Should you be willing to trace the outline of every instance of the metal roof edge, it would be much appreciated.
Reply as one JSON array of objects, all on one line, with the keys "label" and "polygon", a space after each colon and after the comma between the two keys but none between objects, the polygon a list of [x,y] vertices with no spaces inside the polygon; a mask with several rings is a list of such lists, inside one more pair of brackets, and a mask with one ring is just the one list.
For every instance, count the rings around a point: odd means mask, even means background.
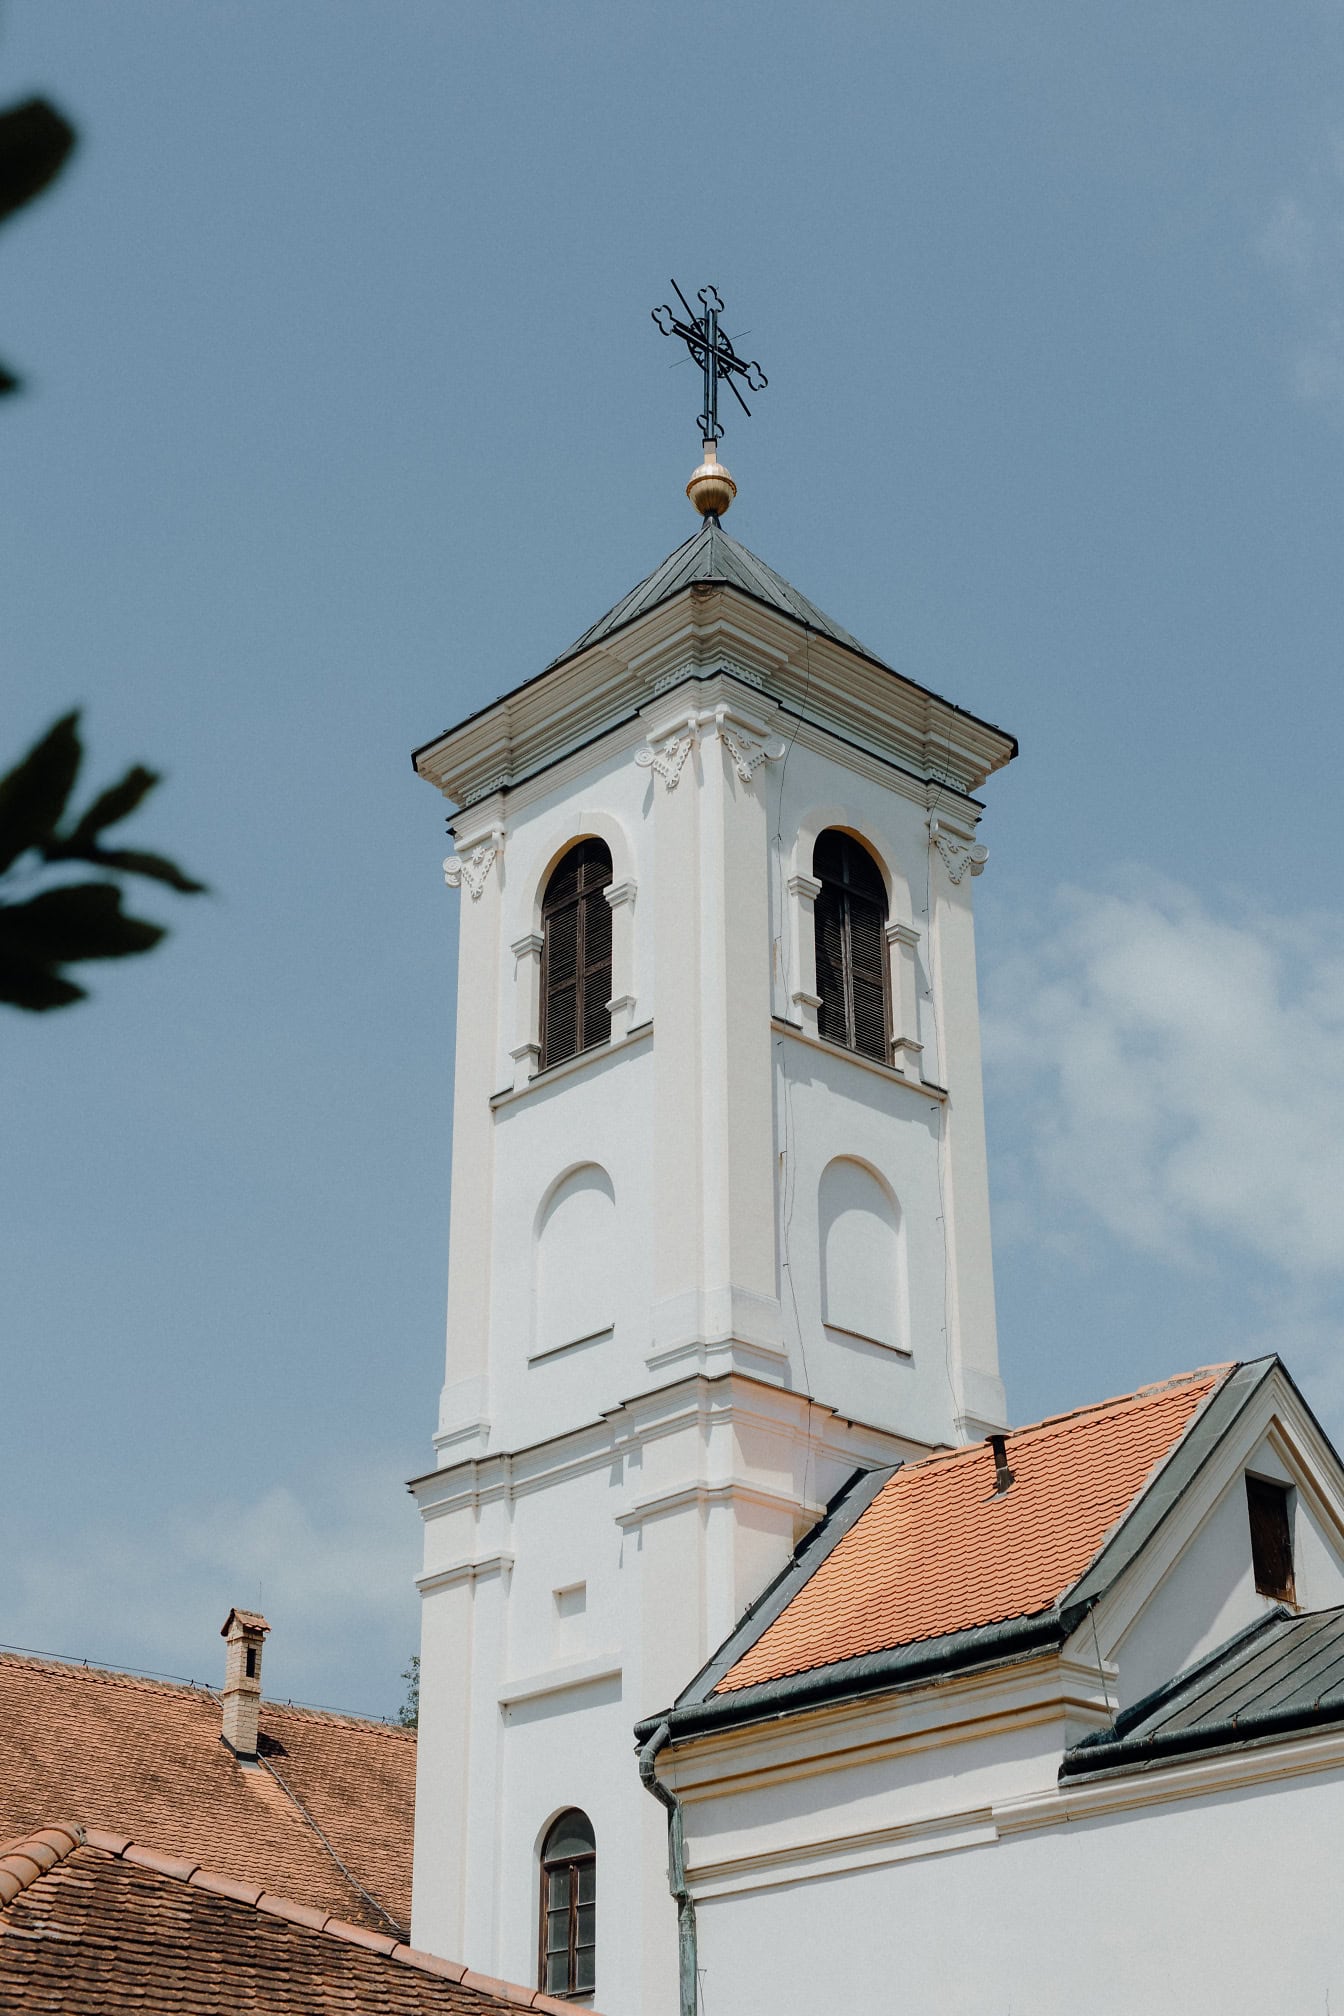
[{"label": "metal roof edge", "polygon": [[636,1738],[642,1743],[666,1721],[674,1744],[740,1724],[777,1719],[793,1712],[832,1705],[897,1686],[932,1681],[977,1668],[1001,1665],[1061,1642],[1068,1635],[1055,1605],[1050,1610],[850,1659],[670,1709],[636,1724]]},{"label": "metal roof edge", "polygon": [[1276,1355],[1235,1365],[1203,1403],[1152,1478],[1078,1580],[1059,1599],[1060,1616],[1071,1632],[1093,1603],[1099,1600],[1148,1544],[1201,1469],[1212,1456],[1256,1392],[1279,1364]]},{"label": "metal roof edge", "polygon": [[1283,1740],[1296,1733],[1327,1729],[1344,1724],[1344,1707],[1338,1704],[1326,1708],[1316,1704],[1303,1708],[1244,1712],[1232,1718],[1142,1739],[1119,1739],[1113,1745],[1086,1753],[1079,1762],[1080,1745],[1065,1753],[1060,1768],[1060,1779],[1074,1784],[1168,1765],[1186,1756],[1235,1751]]},{"label": "metal roof edge", "polygon": [[746,1611],[733,1630],[673,1704],[676,1709],[708,1698],[721,1680],[779,1616],[866,1511],[892,1476],[903,1466],[899,1463],[853,1472],[829,1502],[821,1519],[807,1532],[786,1565]]},{"label": "metal roof edge", "polygon": [[[677,597],[699,587],[720,587],[847,653],[1007,745],[1008,755],[992,768],[1001,768],[1020,754],[1019,739],[1008,730],[949,699],[874,654],[808,602],[821,622],[814,624],[783,603],[754,592],[734,579],[716,577],[681,581],[597,637],[592,635],[630,596],[624,597],[563,654],[535,673],[414,748],[411,753],[412,769],[420,776],[419,759],[460,731],[482,720],[553,674],[573,664],[589,650],[602,651],[617,637]],[[694,535],[660,565],[664,567],[700,535]],[[757,564],[774,574],[769,564],[742,547]],[[792,590],[805,603],[800,591]]]},{"label": "metal roof edge", "polygon": [[1125,1741],[1130,1731],[1159,1710],[1178,1700],[1183,1694],[1197,1689],[1222,1667],[1231,1664],[1252,1642],[1295,1614],[1280,1604],[1253,1620],[1191,1667],[1159,1684],[1119,1713],[1108,1728],[1090,1731],[1066,1752],[1066,1757],[1080,1751],[1097,1751]]}]

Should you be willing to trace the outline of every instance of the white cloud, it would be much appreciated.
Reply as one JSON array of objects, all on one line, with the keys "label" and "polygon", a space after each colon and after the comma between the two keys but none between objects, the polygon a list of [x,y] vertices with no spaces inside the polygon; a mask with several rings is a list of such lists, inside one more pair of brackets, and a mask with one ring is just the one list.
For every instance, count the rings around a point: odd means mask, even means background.
[{"label": "white cloud", "polygon": [[37,1536],[7,1551],[3,1607],[5,1640],[35,1649],[158,1670],[214,1686],[223,1674],[219,1626],[233,1603],[262,1606],[273,1627],[265,1664],[266,1693],[364,1712],[391,1713],[402,1695],[398,1675],[418,1641],[418,1603],[412,1579],[417,1568],[418,1522],[392,1465],[344,1478],[336,1487],[275,1485],[254,1498],[226,1498],[169,1508],[154,1523],[103,1516],[45,1546]]},{"label": "white cloud", "polygon": [[1263,262],[1279,275],[1296,303],[1300,329],[1290,352],[1291,382],[1300,399],[1323,406],[1344,423],[1344,135],[1335,135],[1322,151],[1310,179],[1310,194],[1285,197],[1259,235],[1256,248]]},{"label": "white cloud", "polygon": [[1309,1299],[1336,1290],[1344,1279],[1344,923],[1336,914],[1266,917],[1229,907],[1217,916],[1186,889],[1164,885],[1122,895],[1065,888],[990,972],[986,992],[986,1063],[998,1105],[1011,1115],[1012,1153],[997,1173],[1009,1209],[996,1217],[996,1231],[1034,1238],[1077,1238],[1079,1220],[1101,1223],[1123,1245],[1184,1265],[1219,1264],[1230,1247],[1253,1259],[1288,1292]]}]

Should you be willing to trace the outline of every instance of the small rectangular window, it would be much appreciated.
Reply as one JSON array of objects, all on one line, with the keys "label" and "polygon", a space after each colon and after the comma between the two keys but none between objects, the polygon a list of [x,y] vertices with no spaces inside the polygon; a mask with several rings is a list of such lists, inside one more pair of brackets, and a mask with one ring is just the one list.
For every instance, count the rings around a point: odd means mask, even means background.
[{"label": "small rectangular window", "polygon": [[1246,1484],[1255,1585],[1258,1592],[1282,1602],[1296,1602],[1289,1489],[1275,1482],[1247,1475]]}]

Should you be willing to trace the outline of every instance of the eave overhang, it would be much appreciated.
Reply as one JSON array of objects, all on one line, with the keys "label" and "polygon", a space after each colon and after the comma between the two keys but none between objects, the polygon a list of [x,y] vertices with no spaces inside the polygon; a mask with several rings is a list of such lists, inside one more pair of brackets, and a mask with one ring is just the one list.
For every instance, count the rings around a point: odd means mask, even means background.
[{"label": "eave overhang", "polygon": [[846,1489],[782,1573],[669,1710],[638,1723],[635,1734],[643,1742],[665,1721],[674,1745],[733,1727],[826,1707],[880,1691],[913,1684],[932,1685],[978,1667],[988,1667],[1062,1648],[1095,1607],[1145,1551],[1266,1383],[1276,1375],[1301,1399],[1280,1360],[1272,1356],[1235,1366],[1210,1393],[1152,1479],[1102,1543],[1089,1566],[1048,1609],[893,1648],[716,1695],[713,1690],[867,1509],[891,1471],[868,1473]]},{"label": "eave overhang", "polygon": [[542,672],[413,752],[414,769],[462,808],[538,776],[556,762],[636,719],[656,698],[685,679],[726,673],[775,703],[782,715],[808,721],[890,764],[968,796],[1017,753],[1017,739],[853,647],[726,581],[696,581]]}]

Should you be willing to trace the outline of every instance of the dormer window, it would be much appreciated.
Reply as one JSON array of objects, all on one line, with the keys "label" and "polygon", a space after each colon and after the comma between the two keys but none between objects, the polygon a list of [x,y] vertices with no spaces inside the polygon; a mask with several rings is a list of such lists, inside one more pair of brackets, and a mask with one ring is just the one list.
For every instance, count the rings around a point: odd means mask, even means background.
[{"label": "dormer window", "polygon": [[1293,1551],[1290,1489],[1284,1485],[1247,1474],[1246,1485],[1254,1578],[1257,1592],[1281,1602],[1296,1604]]},{"label": "dormer window", "polygon": [[848,833],[831,828],[817,837],[812,872],[822,885],[814,904],[818,1033],[828,1041],[889,1064],[885,928],[887,917],[886,891],[881,871],[869,851]]},{"label": "dormer window", "polygon": [[601,840],[590,838],[580,841],[566,853],[551,874],[543,901],[541,1048],[540,1066],[543,1070],[609,1040],[611,1032],[612,958],[612,913],[605,896],[613,875],[611,853]]}]

